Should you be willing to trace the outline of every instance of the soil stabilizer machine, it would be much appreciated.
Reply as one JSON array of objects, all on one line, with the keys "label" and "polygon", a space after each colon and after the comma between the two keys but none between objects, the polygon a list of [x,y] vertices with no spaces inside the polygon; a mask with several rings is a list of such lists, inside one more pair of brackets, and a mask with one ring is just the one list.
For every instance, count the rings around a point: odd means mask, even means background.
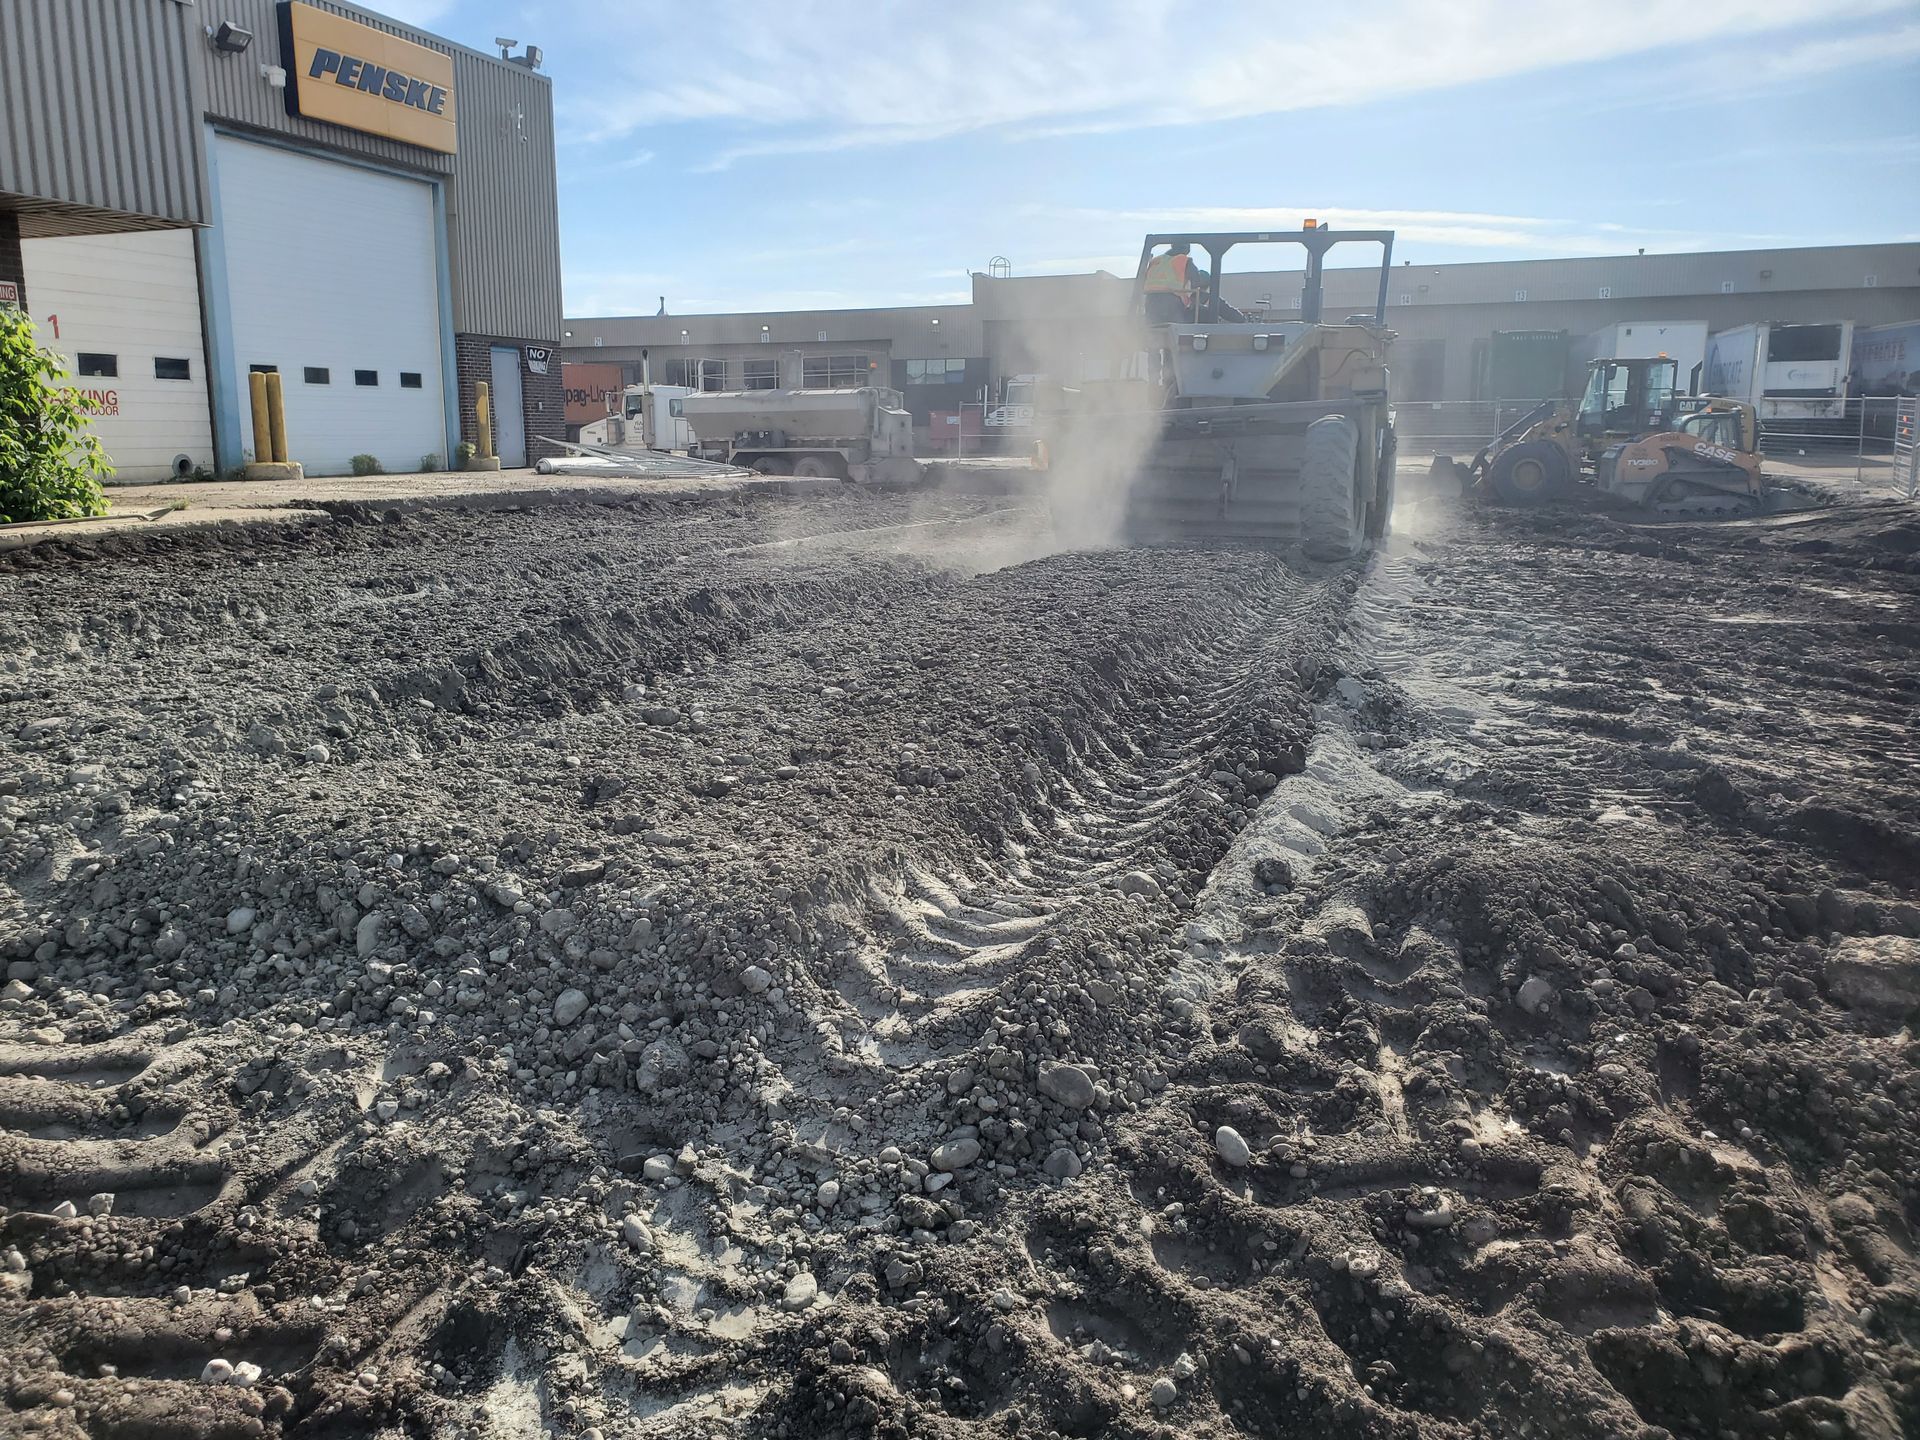
[{"label": "soil stabilizer machine", "polygon": [[[1076,406],[1050,419],[1049,463],[1061,485],[1091,493],[1093,502],[1120,507],[1121,537],[1132,543],[1188,541],[1299,545],[1315,558],[1346,559],[1386,534],[1393,504],[1395,455],[1386,358],[1392,336],[1384,324],[1394,232],[1333,230],[1309,221],[1301,231],[1150,234],[1145,239],[1131,298],[1132,348],[1116,379],[1081,387]],[[1299,246],[1307,253],[1297,319],[1251,320],[1222,299],[1220,285],[1226,255],[1250,244]],[[1324,258],[1335,246],[1355,242],[1380,246],[1379,290],[1373,312],[1329,324],[1322,315]],[[1149,266],[1162,251],[1193,255],[1185,271],[1192,289],[1180,297],[1148,289]]]}]

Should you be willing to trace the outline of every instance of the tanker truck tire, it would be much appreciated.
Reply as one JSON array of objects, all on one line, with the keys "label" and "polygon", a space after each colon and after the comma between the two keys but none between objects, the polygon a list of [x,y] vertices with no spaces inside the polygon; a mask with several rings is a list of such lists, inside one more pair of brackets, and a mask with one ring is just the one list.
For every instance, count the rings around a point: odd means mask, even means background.
[{"label": "tanker truck tire", "polygon": [[[1308,425],[1300,482],[1302,548],[1310,559],[1336,561],[1350,559],[1364,547],[1363,524],[1367,498],[1356,472],[1357,425],[1345,416],[1327,416]],[[1368,466],[1368,490],[1375,477]]]},{"label": "tanker truck tire", "polygon": [[754,472],[764,476],[787,476],[794,472],[791,463],[782,456],[764,456],[755,460],[750,467]]},{"label": "tanker truck tire", "polygon": [[794,463],[793,474],[799,478],[838,478],[838,473],[830,460],[822,456],[808,455],[800,458]]}]

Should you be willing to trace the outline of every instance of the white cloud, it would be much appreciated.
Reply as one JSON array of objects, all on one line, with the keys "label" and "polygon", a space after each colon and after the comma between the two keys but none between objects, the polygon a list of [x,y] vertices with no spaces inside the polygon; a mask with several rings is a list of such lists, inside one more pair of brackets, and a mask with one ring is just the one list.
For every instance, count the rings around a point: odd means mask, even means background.
[{"label": "white cloud", "polygon": [[[1621,0],[1606,5],[1510,0],[1374,0],[1308,12],[1262,0],[1225,0],[1203,7],[1172,0],[986,0],[940,8],[818,0],[735,0],[725,27],[667,22],[650,6],[596,12],[606,50],[635,56],[615,83],[560,97],[572,127],[599,141],[686,122],[718,122],[733,136],[706,163],[720,167],[747,158],[896,144],[989,130],[1013,137],[1190,124],[1372,100],[1642,53],[1688,57],[1687,74],[1715,76],[1714,47],[1806,22],[1836,25],[1906,5],[1906,0]],[[1885,37],[1859,31],[1761,56],[1734,68],[1754,93],[1780,78],[1884,56]]]},{"label": "white cloud", "polygon": [[[1337,205],[1307,205],[1288,207],[1171,206],[1150,209],[1028,206],[1024,213],[1035,222],[1061,222],[1074,233],[1112,239],[1156,231],[1298,231],[1308,217],[1338,229],[1384,229],[1393,231],[1399,248],[1412,244],[1537,255],[1604,255],[1642,247],[1660,252],[1723,247],[1730,243],[1763,244],[1784,241],[1784,236],[1716,231],[1708,233],[1496,213],[1361,208]],[[1027,274],[1097,267],[1085,259],[1031,262],[1021,268]],[[1132,274],[1138,255],[1138,238],[1132,251],[1098,267]],[[1281,269],[1292,261],[1273,261]]]}]

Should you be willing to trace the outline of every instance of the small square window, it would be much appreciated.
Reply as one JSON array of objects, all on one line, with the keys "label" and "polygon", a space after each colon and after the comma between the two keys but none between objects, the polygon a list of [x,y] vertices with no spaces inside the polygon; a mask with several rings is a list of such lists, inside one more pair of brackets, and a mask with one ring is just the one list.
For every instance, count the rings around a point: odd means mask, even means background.
[{"label": "small square window", "polygon": [[86,377],[117,378],[117,355],[100,353],[79,352],[76,357],[77,374]]},{"label": "small square window", "polygon": [[416,389],[423,389],[423,375],[419,372],[404,372],[400,372],[399,381],[401,388]]},{"label": "small square window", "polygon": [[156,379],[186,381],[191,379],[189,360],[185,358],[163,357],[154,357],[154,373]]},{"label": "small square window", "polygon": [[304,367],[304,382],[310,385],[330,385],[330,369],[323,367],[310,367]]},{"label": "small square window", "polygon": [[356,387],[376,387],[379,383],[378,372],[374,370],[356,369],[354,373]]}]

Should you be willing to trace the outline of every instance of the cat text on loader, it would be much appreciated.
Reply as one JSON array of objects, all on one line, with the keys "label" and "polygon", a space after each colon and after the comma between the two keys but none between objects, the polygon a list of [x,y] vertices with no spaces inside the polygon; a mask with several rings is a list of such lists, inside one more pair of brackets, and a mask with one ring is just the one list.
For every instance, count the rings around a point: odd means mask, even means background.
[{"label": "cat text on loader", "polygon": [[1761,508],[1764,496],[1755,407],[1742,401],[1708,397],[1698,402],[1702,407],[1682,417],[1674,428],[1611,445],[1601,454],[1594,467],[1597,488],[1641,507],[1665,514],[1744,514]]},{"label": "cat text on loader", "polygon": [[[1068,409],[1046,418],[1058,520],[1070,485],[1076,502],[1118,507],[1121,534],[1132,543],[1191,540],[1300,546],[1316,558],[1346,559],[1386,533],[1393,501],[1394,433],[1388,397],[1386,306],[1393,237],[1392,231],[1335,231],[1309,220],[1301,231],[1147,235],[1133,289],[1126,352],[1111,369],[1121,378],[1079,386]],[[1238,246],[1302,246],[1306,256],[1298,318],[1253,321],[1224,301],[1219,290],[1225,256]],[[1329,324],[1322,317],[1323,260],[1332,247],[1355,241],[1381,247],[1377,303],[1372,313]],[[1184,294],[1165,290],[1168,257],[1186,257],[1204,250],[1178,267]]]}]

